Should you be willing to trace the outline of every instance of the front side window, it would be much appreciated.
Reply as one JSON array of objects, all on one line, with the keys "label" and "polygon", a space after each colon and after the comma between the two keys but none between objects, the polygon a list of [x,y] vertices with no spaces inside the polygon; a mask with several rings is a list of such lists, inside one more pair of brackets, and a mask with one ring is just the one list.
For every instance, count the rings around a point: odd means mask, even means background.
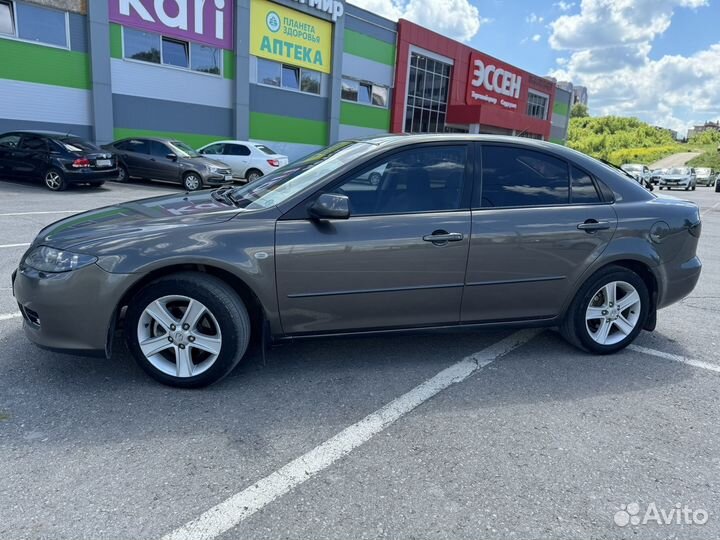
[{"label": "front side window", "polygon": [[225,144],[224,155],[241,156],[247,156],[251,155],[251,151],[247,146],[238,144]]},{"label": "front side window", "polygon": [[10,2],[0,1],[0,34],[15,35],[15,22],[13,8],[12,4]]},{"label": "front side window", "polygon": [[148,62],[157,63],[161,63],[161,54],[160,50],[161,44],[161,37],[157,34],[126,28],[123,29],[124,38],[124,53],[126,58]]},{"label": "front side window", "polygon": [[16,148],[18,145],[20,139],[19,135],[11,134],[0,138],[0,146],[12,148]]},{"label": "front side window", "polygon": [[338,187],[333,192],[349,196],[352,215],[370,215],[449,211],[460,209],[465,178],[465,169],[467,158],[467,150],[465,146],[443,146],[441,147],[419,147],[395,153],[386,160],[353,174]]},{"label": "front side window", "polygon": [[216,143],[209,146],[201,150],[200,154],[214,155],[218,155],[223,153],[224,144],[220,143]]},{"label": "front side window", "polygon": [[164,64],[187,68],[189,64],[188,43],[168,38],[162,37],[162,60]]},{"label": "front side window", "polygon": [[569,203],[569,175],[567,162],[544,153],[514,147],[492,146],[484,146],[482,153],[482,184],[481,201],[476,201],[475,206],[489,208],[541,206],[565,204]]},{"label": "front side window", "polygon": [[40,137],[34,136],[25,136],[20,144],[20,148],[25,150],[40,151],[47,150],[48,146],[46,140]]},{"label": "front side window", "polygon": [[152,156],[156,157],[160,157],[164,158],[169,154],[173,152],[164,144],[158,141],[150,141],[150,152]]}]

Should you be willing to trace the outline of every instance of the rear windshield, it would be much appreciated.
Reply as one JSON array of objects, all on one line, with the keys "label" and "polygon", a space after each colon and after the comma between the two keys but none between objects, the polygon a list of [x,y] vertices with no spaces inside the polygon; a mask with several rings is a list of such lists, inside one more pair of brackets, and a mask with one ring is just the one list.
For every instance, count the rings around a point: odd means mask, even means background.
[{"label": "rear windshield", "polygon": [[67,150],[71,152],[97,152],[101,150],[98,147],[89,142],[79,138],[73,137],[75,138],[66,138],[58,139],[58,142]]},{"label": "rear windshield", "polygon": [[266,154],[270,155],[274,155],[277,153],[265,145],[255,145],[256,149],[257,148]]},{"label": "rear windshield", "polygon": [[265,176],[256,181],[234,189],[231,194],[238,206],[247,210],[265,209],[282,203],[299,193],[308,189],[322,181],[330,174],[372,149],[374,145],[365,142],[345,141],[307,156],[291,164]]}]

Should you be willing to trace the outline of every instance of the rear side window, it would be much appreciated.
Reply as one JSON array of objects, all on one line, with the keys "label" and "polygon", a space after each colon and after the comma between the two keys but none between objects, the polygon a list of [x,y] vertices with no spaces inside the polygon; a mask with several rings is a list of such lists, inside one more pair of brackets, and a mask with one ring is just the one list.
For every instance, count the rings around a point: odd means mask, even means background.
[{"label": "rear side window", "polygon": [[224,155],[239,156],[247,156],[251,154],[250,150],[247,146],[243,145],[235,144],[225,144]]},{"label": "rear side window", "polygon": [[47,150],[48,148],[47,141],[41,137],[33,136],[25,136],[20,145],[20,149],[33,150]]},{"label": "rear side window", "polygon": [[515,147],[491,146],[484,146],[482,153],[482,182],[481,199],[475,206],[490,208],[540,206],[567,204],[570,199],[569,167],[565,161],[544,153]]},{"label": "rear side window", "polygon": [[572,202],[576,204],[591,204],[603,202],[593,180],[589,174],[575,167],[572,167]]},{"label": "rear side window", "polygon": [[123,147],[121,149],[137,153],[146,154],[150,154],[150,148],[149,141],[138,139],[133,139],[127,141],[123,143]]}]

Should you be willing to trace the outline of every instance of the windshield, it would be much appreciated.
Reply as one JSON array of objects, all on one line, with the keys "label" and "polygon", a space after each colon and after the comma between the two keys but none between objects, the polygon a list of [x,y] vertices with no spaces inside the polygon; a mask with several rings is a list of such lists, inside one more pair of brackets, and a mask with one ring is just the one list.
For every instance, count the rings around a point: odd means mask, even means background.
[{"label": "windshield", "polygon": [[91,143],[79,138],[75,137],[69,137],[67,138],[58,139],[58,142],[67,150],[71,152],[97,152],[101,150],[96,146]]},{"label": "windshield", "polygon": [[669,170],[667,174],[672,175],[684,175],[688,174],[688,169],[686,168],[673,168]]},{"label": "windshield", "polygon": [[265,145],[255,145],[256,148],[269,155],[274,155],[277,153]]},{"label": "windshield", "polygon": [[282,203],[301,192],[307,190],[335,171],[368,151],[372,148],[372,144],[365,142],[345,141],[309,155],[256,181],[234,189],[230,194],[234,202],[240,207],[249,210],[268,208]]},{"label": "windshield", "polygon": [[169,141],[168,143],[172,148],[175,152],[175,153],[181,157],[197,157],[201,155],[185,143],[181,141]]}]

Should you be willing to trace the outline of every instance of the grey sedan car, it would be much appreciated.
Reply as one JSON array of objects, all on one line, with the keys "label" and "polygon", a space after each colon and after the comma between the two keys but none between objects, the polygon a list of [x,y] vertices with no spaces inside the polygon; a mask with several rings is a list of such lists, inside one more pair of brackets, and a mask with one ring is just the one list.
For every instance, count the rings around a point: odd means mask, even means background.
[{"label": "grey sedan car", "polygon": [[117,180],[121,182],[127,182],[136,177],[179,184],[187,191],[193,191],[206,187],[214,187],[233,182],[231,167],[223,162],[205,157],[181,141],[171,139],[151,138],[142,138],[138,137],[119,140],[102,147],[117,155],[119,172]]},{"label": "grey sedan car", "polygon": [[[342,142],[304,158],[243,187],[140,200],[80,214],[58,222],[42,230],[23,257],[13,279],[14,292],[23,315],[26,335],[40,347],[110,356],[115,330],[122,327],[131,352],[145,371],[163,383],[183,387],[201,387],[223,378],[241,361],[252,336],[262,344],[303,337],[456,327],[523,326],[555,326],[575,346],[598,355],[616,352],[631,343],[642,330],[654,330],[657,310],[680,300],[694,289],[702,269],[696,251],[702,225],[696,204],[668,196],[655,196],[615,169],[567,148],[537,141],[492,136],[428,135],[424,136],[390,136]],[[366,181],[372,172],[381,176],[377,182]]]}]

